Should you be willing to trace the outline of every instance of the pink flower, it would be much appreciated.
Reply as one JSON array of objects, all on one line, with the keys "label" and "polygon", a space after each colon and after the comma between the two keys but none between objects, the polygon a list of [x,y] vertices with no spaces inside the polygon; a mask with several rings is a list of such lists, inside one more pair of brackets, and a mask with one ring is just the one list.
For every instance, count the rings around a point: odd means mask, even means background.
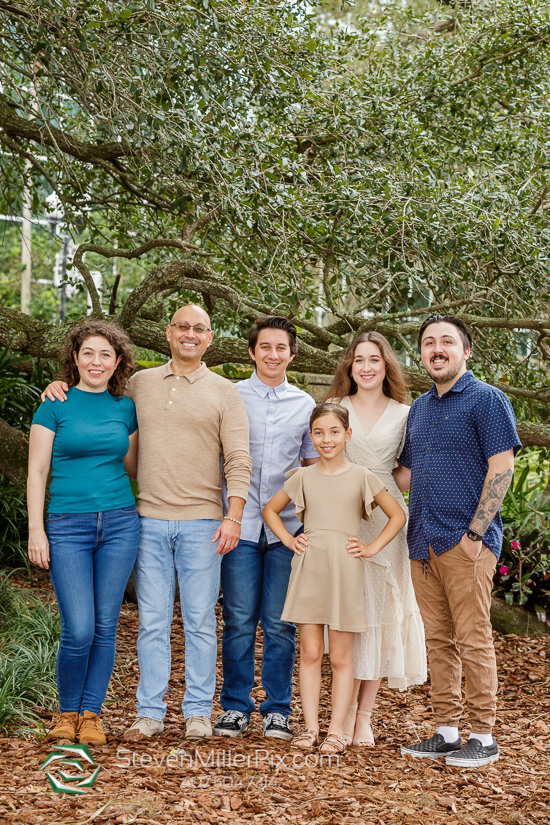
[{"label": "pink flower", "polygon": [[511,543],[512,547],[516,550],[520,550],[521,549],[521,545],[519,541],[516,540]]},{"label": "pink flower", "polygon": [[505,565],[501,567],[500,566],[499,571],[500,575],[502,575],[503,576],[508,574],[510,569],[506,566]]}]

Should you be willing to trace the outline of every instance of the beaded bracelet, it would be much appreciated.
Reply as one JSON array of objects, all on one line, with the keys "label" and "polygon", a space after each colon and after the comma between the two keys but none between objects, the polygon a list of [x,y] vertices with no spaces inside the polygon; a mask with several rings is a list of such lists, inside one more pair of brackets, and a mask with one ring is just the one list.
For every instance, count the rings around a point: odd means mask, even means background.
[{"label": "beaded bracelet", "polygon": [[224,520],[229,520],[233,522],[238,524],[238,525],[242,526],[242,521],[240,521],[231,517],[225,515]]}]

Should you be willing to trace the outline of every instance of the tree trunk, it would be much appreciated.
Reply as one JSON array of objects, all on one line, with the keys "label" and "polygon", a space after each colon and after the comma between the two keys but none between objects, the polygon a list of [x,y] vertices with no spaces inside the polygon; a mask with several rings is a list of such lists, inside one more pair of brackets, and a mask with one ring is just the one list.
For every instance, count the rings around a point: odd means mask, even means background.
[{"label": "tree trunk", "polygon": [[[57,360],[67,334],[79,321],[61,325],[49,325],[15,310],[0,309],[0,346],[35,357]],[[342,352],[328,351],[324,349],[303,345],[293,362],[293,371],[322,375],[333,375],[338,365]],[[170,352],[164,328],[156,322],[136,316],[126,330],[132,342],[137,346],[153,350],[169,358]],[[243,339],[222,336],[215,338],[205,354],[204,359],[208,367],[229,363],[250,364],[247,342]],[[540,422],[518,422],[517,430],[523,446],[535,446],[550,447],[550,425]],[[426,392],[433,382],[427,374],[413,367],[402,367],[409,386],[412,391]],[[499,388],[513,395],[523,392],[530,393],[500,384]],[[105,321],[120,323],[122,318],[115,316],[106,316]]]}]

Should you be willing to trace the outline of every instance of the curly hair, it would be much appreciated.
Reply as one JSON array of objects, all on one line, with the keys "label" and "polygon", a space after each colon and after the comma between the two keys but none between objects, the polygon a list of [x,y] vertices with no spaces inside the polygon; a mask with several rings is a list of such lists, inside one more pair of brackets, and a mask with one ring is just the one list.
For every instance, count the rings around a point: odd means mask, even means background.
[{"label": "curly hair", "polygon": [[106,339],[115,351],[116,355],[120,360],[108,383],[108,391],[117,399],[123,397],[127,381],[135,369],[135,364],[129,338],[123,330],[113,324],[99,320],[83,320],[81,324],[70,332],[61,351],[61,364],[58,378],[66,382],[69,387],[75,387],[80,381],[80,375],[73,355],[78,354],[84,342],[91,337],[98,336]]},{"label": "curly hair", "polygon": [[340,401],[346,396],[357,394],[357,385],[351,374],[351,369],[355,356],[356,347],[361,343],[370,342],[376,345],[385,363],[386,374],[383,383],[383,391],[385,395],[401,403],[405,403],[407,386],[398,361],[387,339],[380,333],[373,331],[358,335],[349,346],[342,359],[335,373],[332,384],[326,398]]}]

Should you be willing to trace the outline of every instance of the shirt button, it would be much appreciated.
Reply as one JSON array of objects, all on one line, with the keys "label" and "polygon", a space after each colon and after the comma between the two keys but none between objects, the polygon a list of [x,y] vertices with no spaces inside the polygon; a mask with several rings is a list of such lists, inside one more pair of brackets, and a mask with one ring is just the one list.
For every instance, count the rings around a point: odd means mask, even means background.
[{"label": "shirt button", "polygon": [[431,447],[426,448],[429,450],[431,450]]},{"label": "shirt button", "polygon": [[271,426],[272,424],[272,422],[268,422],[268,426]]},{"label": "shirt button", "polygon": [[265,490],[266,488],[266,486],[264,485],[262,485],[262,489]]},{"label": "shirt button", "polygon": [[180,376],[178,376],[180,375],[176,376],[176,379],[179,380]]},{"label": "shirt button", "polygon": [[172,401],[169,401],[169,404],[172,404]]},{"label": "shirt button", "polygon": [[175,388],[172,388],[172,391],[175,391]]}]

